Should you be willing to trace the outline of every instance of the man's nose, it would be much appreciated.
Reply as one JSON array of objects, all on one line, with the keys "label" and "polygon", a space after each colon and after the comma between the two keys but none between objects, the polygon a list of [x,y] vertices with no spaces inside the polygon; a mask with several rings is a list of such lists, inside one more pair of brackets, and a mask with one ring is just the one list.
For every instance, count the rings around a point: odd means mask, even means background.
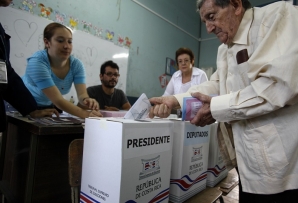
[{"label": "man's nose", "polygon": [[215,27],[213,23],[212,22],[208,22],[207,20],[206,24],[206,28],[208,33],[211,33],[214,29]]}]

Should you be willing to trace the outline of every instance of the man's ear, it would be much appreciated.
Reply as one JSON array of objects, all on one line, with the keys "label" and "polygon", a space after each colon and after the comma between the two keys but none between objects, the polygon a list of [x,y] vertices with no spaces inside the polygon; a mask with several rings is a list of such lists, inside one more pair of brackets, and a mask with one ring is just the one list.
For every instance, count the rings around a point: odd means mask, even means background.
[{"label": "man's ear", "polygon": [[240,15],[242,12],[242,1],[240,0],[230,0],[230,4],[234,7],[235,11],[236,16],[237,15]]},{"label": "man's ear", "polygon": [[103,77],[103,76],[100,72],[99,77],[101,81]]}]

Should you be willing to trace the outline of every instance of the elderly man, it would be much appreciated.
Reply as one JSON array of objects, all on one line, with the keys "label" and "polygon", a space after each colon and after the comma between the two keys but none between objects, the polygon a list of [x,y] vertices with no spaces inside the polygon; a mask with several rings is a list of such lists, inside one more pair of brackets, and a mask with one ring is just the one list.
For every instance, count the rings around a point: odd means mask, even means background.
[{"label": "elderly man", "polygon": [[[203,105],[199,110],[196,115],[190,122],[195,125],[202,126],[210,124],[216,120],[221,123],[221,133],[226,134],[224,122],[229,123],[232,128],[237,162],[244,193],[240,194],[240,202],[266,203],[273,202],[292,202],[297,198],[298,190],[298,99],[298,46],[294,44],[296,40],[298,31],[298,11],[294,6],[283,1],[271,4],[261,8],[251,8],[249,1],[245,0],[198,0],[197,6],[202,20],[205,24],[209,33],[214,33],[223,44],[218,48],[217,61],[217,70],[208,82],[190,88],[188,93],[165,97],[156,97],[149,100],[155,105],[150,112],[150,117],[156,116],[165,117],[169,115],[171,109],[182,106],[183,97],[192,96],[202,101]],[[213,97],[207,96],[215,94],[219,96]],[[234,154],[229,149],[230,155]]]}]

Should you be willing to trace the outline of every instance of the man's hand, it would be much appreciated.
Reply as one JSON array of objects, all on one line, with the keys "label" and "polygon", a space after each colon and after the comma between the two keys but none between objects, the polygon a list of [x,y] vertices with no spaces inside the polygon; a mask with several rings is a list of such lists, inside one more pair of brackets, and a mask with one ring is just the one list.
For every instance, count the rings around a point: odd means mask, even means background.
[{"label": "man's hand", "polygon": [[44,109],[42,110],[36,110],[30,113],[30,115],[32,118],[45,117],[51,117],[55,114],[58,118],[59,116],[59,114],[57,110],[55,109]]},{"label": "man's hand", "polygon": [[211,101],[212,97],[196,92],[197,93],[192,93],[192,96],[195,98],[199,99],[203,104],[203,105],[199,110],[195,116],[190,122],[190,123],[195,125],[198,126],[203,127],[206,125],[207,125],[211,124],[215,122],[215,120],[212,116],[210,106]]},{"label": "man's hand", "polygon": [[179,108],[179,103],[175,97],[173,96],[166,96],[164,97],[154,97],[149,99],[150,103],[154,105],[150,110],[149,115],[150,118],[152,118],[155,116],[157,116],[161,118],[165,118],[169,116],[171,112],[171,109],[175,109]]},{"label": "man's hand", "polygon": [[84,105],[88,107],[89,109],[98,111],[99,109],[99,105],[97,101],[95,99],[91,98],[85,98],[83,101]]},{"label": "man's hand", "polygon": [[119,111],[119,109],[115,107],[109,106],[105,106],[104,110],[113,111]]}]

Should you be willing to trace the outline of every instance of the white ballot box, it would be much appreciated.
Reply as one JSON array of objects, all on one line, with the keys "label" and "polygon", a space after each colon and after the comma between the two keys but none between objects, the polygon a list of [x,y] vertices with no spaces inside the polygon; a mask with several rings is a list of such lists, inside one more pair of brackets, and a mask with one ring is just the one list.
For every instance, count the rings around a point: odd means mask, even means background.
[{"label": "white ballot box", "polygon": [[80,202],[130,203],[165,202],[169,202],[169,193],[170,175],[172,155],[173,129],[173,123],[169,121],[137,121],[119,118],[109,118],[105,119],[87,118],[85,124],[84,146],[83,157],[82,176],[80,198]]},{"label": "white ballot box", "polygon": [[211,187],[215,187],[214,186],[228,175],[228,171],[226,167],[218,145],[218,141],[217,134],[218,123],[215,123],[211,125],[210,136],[209,155],[208,161],[207,180],[207,186]]},{"label": "white ballot box", "polygon": [[103,116],[104,117],[121,117],[123,118],[128,111],[122,110],[118,111],[114,111],[100,110],[100,112]]},{"label": "white ballot box", "polygon": [[171,172],[170,191],[170,201],[177,203],[183,202],[196,194],[206,188],[208,152],[209,152],[210,126],[200,127],[193,125],[187,121],[180,121],[176,120],[178,121],[174,121],[173,149],[172,168]]}]

